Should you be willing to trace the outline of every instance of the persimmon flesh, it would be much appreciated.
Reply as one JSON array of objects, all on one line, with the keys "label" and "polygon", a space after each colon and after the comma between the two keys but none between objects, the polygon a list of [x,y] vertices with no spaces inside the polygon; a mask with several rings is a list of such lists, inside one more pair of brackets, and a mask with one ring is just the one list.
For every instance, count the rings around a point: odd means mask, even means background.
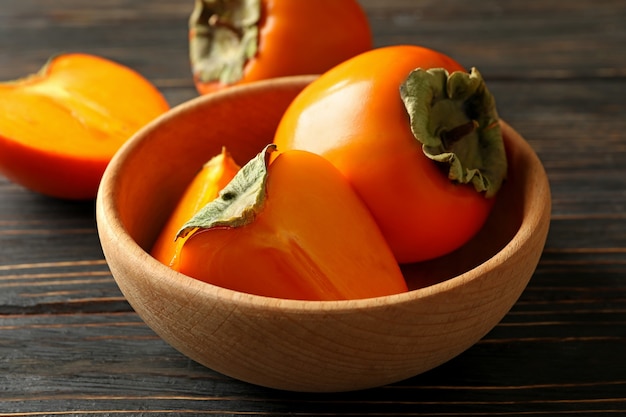
[{"label": "persimmon flesh", "polygon": [[177,238],[177,234],[186,222],[190,219],[203,207],[211,201],[218,197],[219,192],[231,181],[240,168],[224,147],[222,152],[209,160],[196,175],[184,192],[174,210],[170,215],[151,250],[151,255],[166,265],[174,267],[179,257],[179,253],[187,237]]},{"label": "persimmon flesh", "polygon": [[[394,294],[407,291],[406,283],[393,256],[372,216],[339,172],[325,159],[309,152],[292,151],[278,154],[268,167],[261,204],[254,209],[255,215],[242,224],[238,223],[241,218],[223,223],[217,222],[211,227],[195,229],[183,245],[176,268],[181,272],[197,279],[237,291],[278,298],[322,301],[366,298]],[[226,187],[221,194],[222,201],[235,201],[240,197]]]},{"label": "persimmon flesh", "polygon": [[106,166],[119,147],[146,123],[169,109],[168,103],[152,83],[132,69],[104,58],[87,54],[74,53],[55,56],[36,74],[15,81],[0,83],[0,172],[16,183],[37,192],[54,197],[79,200],[94,198],[102,175]]}]

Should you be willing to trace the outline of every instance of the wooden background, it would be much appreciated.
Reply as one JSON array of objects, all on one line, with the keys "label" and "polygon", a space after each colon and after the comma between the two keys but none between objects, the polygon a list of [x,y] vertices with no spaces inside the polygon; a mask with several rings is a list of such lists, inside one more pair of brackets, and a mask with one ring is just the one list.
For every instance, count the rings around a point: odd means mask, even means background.
[{"label": "wooden background", "polygon": [[[501,115],[528,139],[546,166],[553,191],[553,217],[545,253],[528,288],[503,322],[474,347],[443,366],[400,383],[363,392],[318,395],[288,393],[256,387],[224,377],[189,360],[160,340],[137,316],[122,297],[104,262],[95,227],[93,202],[64,202],[33,194],[0,177],[0,416],[79,415],[157,415],[178,414],[300,416],[354,415],[359,416],[471,416],[546,415],[573,416],[626,415],[626,2],[618,0],[361,0],[369,16],[377,46],[401,43],[421,44],[446,52],[467,66],[478,66],[496,97]],[[79,51],[98,54],[125,63],[155,82],[173,106],[197,95],[190,80],[187,56],[187,22],[192,0],[0,0],[0,80],[14,79],[36,71],[52,53]]]}]

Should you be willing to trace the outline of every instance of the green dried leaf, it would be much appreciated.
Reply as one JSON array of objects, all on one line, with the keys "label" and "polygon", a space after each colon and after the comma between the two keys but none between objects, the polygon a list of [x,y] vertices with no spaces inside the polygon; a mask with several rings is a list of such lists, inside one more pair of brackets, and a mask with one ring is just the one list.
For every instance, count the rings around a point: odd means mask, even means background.
[{"label": "green dried leaf", "polygon": [[267,170],[270,154],[276,150],[276,146],[272,144],[266,146],[264,150],[240,169],[228,185],[222,190],[217,198],[206,205],[201,209],[186,223],[182,227],[176,237],[183,237],[198,229],[205,229],[217,227],[239,227],[251,223],[263,207],[266,193]]},{"label": "green dried leaf", "polygon": [[243,69],[247,61],[256,55],[258,48],[258,25],[261,15],[261,0],[196,0],[189,22],[191,36],[189,45],[190,49],[190,57],[194,77],[203,82],[217,81],[226,84],[231,84],[240,80],[243,76]]},{"label": "green dried leaf", "polygon": [[445,69],[437,68],[427,70],[419,69],[413,70],[401,87],[400,93],[410,118],[412,133],[421,144],[425,155],[435,161],[449,166],[448,176],[451,180],[461,183],[471,183],[478,192],[485,192],[486,198],[496,194],[506,177],[507,167],[506,156],[494,98],[488,90],[480,73],[474,68],[468,73],[459,71],[449,74]]}]

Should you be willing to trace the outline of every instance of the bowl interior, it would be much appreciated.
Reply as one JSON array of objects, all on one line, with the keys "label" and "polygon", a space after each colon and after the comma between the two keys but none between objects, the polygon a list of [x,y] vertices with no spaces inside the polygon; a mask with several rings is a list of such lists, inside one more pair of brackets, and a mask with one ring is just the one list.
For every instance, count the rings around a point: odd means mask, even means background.
[{"label": "bowl interior", "polygon": [[273,140],[273,133],[283,112],[297,93],[311,81],[313,77],[294,77],[287,82],[262,83],[197,98],[181,105],[155,121],[135,136],[142,140],[131,140],[111,163],[112,178],[110,182],[114,199],[111,206],[128,233],[144,250],[149,251],[159,232],[185,188],[204,163],[221,152],[222,146],[226,147],[238,164],[243,165]]},{"label": "bowl interior", "polygon": [[[241,166],[272,141],[273,135],[281,116],[295,95],[314,78],[310,77],[290,77],[290,79],[267,82],[232,90],[209,97],[201,97],[178,107],[139,133],[142,140],[131,141],[114,162],[113,186],[115,200],[112,205],[125,229],[143,250],[149,251],[159,232],[185,188],[203,163],[220,152],[224,145]],[[509,161],[509,176],[498,197],[492,213],[484,227],[474,239],[455,252],[431,261],[402,266],[409,289],[418,289],[447,280],[471,269],[489,259],[509,242],[518,231],[528,209],[524,201],[532,190],[524,190],[529,178],[534,172],[529,160],[519,153],[519,136],[503,123]]]}]

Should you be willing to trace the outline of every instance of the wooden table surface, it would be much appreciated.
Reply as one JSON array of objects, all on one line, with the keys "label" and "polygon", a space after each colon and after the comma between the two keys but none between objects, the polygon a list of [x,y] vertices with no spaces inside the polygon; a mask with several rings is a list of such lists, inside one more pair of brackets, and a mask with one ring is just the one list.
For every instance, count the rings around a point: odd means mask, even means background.
[{"label": "wooden table surface", "polygon": [[[503,321],[474,347],[439,368],[392,385],[366,391],[335,394],[300,394],[271,390],[236,381],[194,363],[159,339],[132,310],[118,289],[103,259],[95,227],[93,202],[65,202],[36,195],[0,177],[0,416],[68,415],[173,415],[180,414],[292,416],[393,416],[626,415],[626,2],[619,0],[478,0],[363,0],[378,46],[401,43],[420,44],[444,51],[467,66],[478,66],[496,97],[501,116],[525,136],[545,164],[554,196],[551,228],[542,259],[526,291]],[[0,80],[14,79],[36,71],[50,55],[70,50],[97,54],[125,63],[155,82],[173,106],[196,96],[190,77],[187,55],[187,22],[192,0],[2,0],[0,7]]]}]

